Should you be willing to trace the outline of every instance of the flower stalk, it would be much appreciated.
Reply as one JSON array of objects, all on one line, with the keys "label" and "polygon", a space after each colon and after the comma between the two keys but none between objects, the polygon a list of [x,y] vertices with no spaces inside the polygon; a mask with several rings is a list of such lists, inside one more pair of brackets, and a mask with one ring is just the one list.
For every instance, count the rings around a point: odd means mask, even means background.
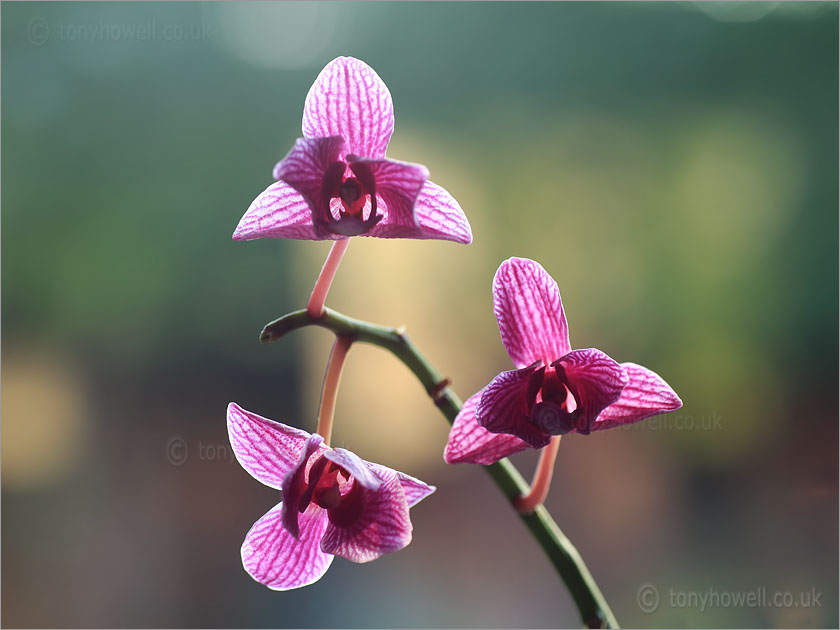
[{"label": "flower stalk", "polygon": [[339,266],[350,241],[348,238],[333,241],[331,248],[314,286],[308,302],[306,312],[312,317],[319,317],[323,314],[325,301],[330,288]]},{"label": "flower stalk", "polygon": [[316,432],[323,437],[325,445],[329,445],[330,441],[337,395],[342,372],[347,353],[352,343],[352,339],[348,337],[337,335],[329,358],[324,380],[319,411],[317,428]]},{"label": "flower stalk", "polygon": [[[419,380],[441,412],[451,424],[462,407],[462,403],[450,386],[440,389],[443,378],[439,371],[431,364],[402,330],[376,325],[349,317],[325,307],[320,316],[313,316],[306,309],[292,312],[266,325],[260,336],[261,343],[270,343],[290,332],[304,327],[316,325],[330,330],[340,338],[376,345],[390,352],[404,363]],[[540,501],[530,512],[519,512],[520,518],[532,533],[567,586],[587,627],[617,628],[618,624],[604,597],[574,545],[567,538]],[[519,498],[531,492],[527,483],[508,458],[504,458],[485,468],[511,504],[515,504]],[[559,442],[555,439],[547,449],[556,448]]]},{"label": "flower stalk", "polygon": [[513,504],[519,513],[530,513],[539,505],[543,503],[548,493],[553,475],[557,455],[559,448],[561,436],[553,436],[550,443],[542,449],[529,492],[517,498]]}]

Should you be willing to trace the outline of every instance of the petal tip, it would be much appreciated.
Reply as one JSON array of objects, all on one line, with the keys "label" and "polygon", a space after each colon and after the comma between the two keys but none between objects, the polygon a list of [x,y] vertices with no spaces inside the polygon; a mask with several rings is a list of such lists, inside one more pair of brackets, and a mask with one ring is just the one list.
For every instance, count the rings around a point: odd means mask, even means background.
[{"label": "petal tip", "polygon": [[229,402],[226,412],[227,422],[229,427],[235,420],[235,415],[240,415],[245,413],[244,409],[235,402]]},{"label": "petal tip", "polygon": [[451,442],[448,441],[445,447],[443,454],[443,459],[446,464],[452,465],[456,464],[460,462],[452,446]]},{"label": "petal tip", "polygon": [[451,449],[448,444],[444,452],[444,460],[446,464],[453,465],[464,463],[478,464],[479,462],[471,460],[469,452],[458,452],[453,448]]},{"label": "petal tip", "polygon": [[667,412],[674,411],[683,407],[683,402],[679,396],[672,389],[672,394],[673,396],[670,402],[670,406],[667,410]]},{"label": "petal tip", "polygon": [[249,240],[247,237],[247,233],[240,223],[237,226],[232,235],[232,240],[240,242]]}]

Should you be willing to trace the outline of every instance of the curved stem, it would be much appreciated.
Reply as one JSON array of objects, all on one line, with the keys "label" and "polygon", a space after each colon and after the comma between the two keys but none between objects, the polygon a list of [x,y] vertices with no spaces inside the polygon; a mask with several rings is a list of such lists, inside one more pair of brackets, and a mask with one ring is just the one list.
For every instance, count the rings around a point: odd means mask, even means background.
[{"label": "curved stem", "polygon": [[547,496],[554,470],[554,466],[559,448],[561,436],[557,435],[553,437],[548,445],[541,450],[539,461],[528,493],[517,498],[514,503],[514,507],[521,513],[533,512],[537,505],[542,504]]},{"label": "curved stem", "polygon": [[324,380],[320,405],[316,432],[324,438],[324,444],[329,446],[333,422],[336,400],[343,367],[347,353],[353,340],[345,336],[337,335],[329,358]]},{"label": "curved stem", "polygon": [[[292,312],[266,325],[260,336],[261,343],[269,343],[292,331],[306,326],[317,325],[349,339],[379,346],[391,352],[411,370],[430,395],[433,401],[450,423],[454,421],[463,404],[450,387],[441,388],[442,376],[401,330],[380,326],[348,317],[326,307],[320,317],[313,317],[303,310]],[[617,628],[618,624],[605,599],[575,547],[563,533],[544,506],[538,504],[532,512],[519,514],[521,519],[535,537],[569,589],[585,624],[589,627]],[[530,490],[526,481],[506,457],[485,468],[503,493],[511,503]]]},{"label": "curved stem", "polygon": [[344,254],[350,242],[349,238],[334,241],[315,284],[307,305],[307,313],[312,317],[318,317],[323,314],[325,301],[331,285]]}]

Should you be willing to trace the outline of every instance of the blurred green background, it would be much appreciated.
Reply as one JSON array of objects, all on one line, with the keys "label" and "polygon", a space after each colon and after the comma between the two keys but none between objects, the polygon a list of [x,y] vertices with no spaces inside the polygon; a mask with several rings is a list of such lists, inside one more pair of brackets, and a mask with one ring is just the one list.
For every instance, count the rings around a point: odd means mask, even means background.
[{"label": "blurred green background", "polygon": [[[265,348],[256,340],[263,323],[303,305],[329,245],[286,241],[233,242],[229,236],[251,200],[271,182],[271,169],[298,136],[304,96],[319,70],[336,55],[354,55],[372,65],[388,85],[395,101],[396,130],[388,155],[429,165],[433,179],[456,195],[473,225],[474,245],[358,239],[352,243],[328,302],[333,308],[384,324],[403,325],[464,399],[509,365],[492,315],[490,284],[498,262],[512,255],[537,258],[559,282],[575,347],[596,346],[619,360],[640,362],[666,377],[686,403],[680,411],[628,428],[563,440],[548,507],[578,547],[624,626],[681,627],[834,626],[838,625],[838,11],[836,3],[568,4],[3,3],[2,16],[2,620],[4,626],[556,627],[580,624],[571,599],[530,536],[480,469],[441,462],[448,427],[403,366],[375,347],[353,348],[339,401],[335,443],[434,483],[439,491],[413,510],[414,543],[367,566],[337,560],[320,583],[295,592],[274,593],[252,581],[240,566],[239,545],[253,522],[279,500],[234,463],[227,440],[224,407],[229,402],[312,431],[331,335],[311,328]],[[726,605],[721,595],[759,589],[791,595],[779,606]],[[655,611],[638,602],[648,584],[660,595]],[[720,605],[702,607],[688,600],[716,591]],[[536,461],[533,453],[514,458],[527,477]]]}]

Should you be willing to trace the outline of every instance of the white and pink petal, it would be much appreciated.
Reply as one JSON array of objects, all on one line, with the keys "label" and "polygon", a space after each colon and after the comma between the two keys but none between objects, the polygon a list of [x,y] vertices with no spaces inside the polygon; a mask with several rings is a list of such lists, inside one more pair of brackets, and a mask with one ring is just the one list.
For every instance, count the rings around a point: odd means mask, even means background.
[{"label": "white and pink petal", "polygon": [[229,438],[234,454],[244,469],[262,483],[276,489],[281,489],[285,475],[294,468],[310,435],[306,432],[274,421],[245,410],[234,403],[230,403],[227,412],[227,423]]},{"label": "white and pink petal", "polygon": [[394,471],[397,475],[403,490],[408,507],[411,508],[435,491],[436,487],[425,483],[419,479],[399,471]]},{"label": "white and pink petal", "polygon": [[341,136],[347,142],[343,152],[373,158],[384,158],[394,127],[394,115],[392,98],[386,85],[372,68],[360,60],[350,57],[339,57],[327,64],[318,76],[310,89],[305,102],[302,127],[304,136],[311,137]]},{"label": "white and pink petal", "polygon": [[[233,235],[234,240],[245,241],[263,238],[287,238],[303,240],[321,240],[314,232],[311,206],[301,194],[285,182],[280,181],[272,184],[254,200],[239,222]],[[339,239],[344,237],[328,234],[325,238]]]},{"label": "white and pink petal", "polygon": [[310,207],[316,235],[321,233],[320,228],[331,220],[329,201],[332,190],[340,185],[345,169],[344,163],[339,161],[339,155],[344,144],[343,138],[336,136],[313,138],[298,138],[287,156],[275,166],[273,174],[275,179],[283,181],[300,193]]},{"label": "white and pink petal", "polygon": [[502,263],[496,273],[493,284],[494,308],[503,343],[515,366],[520,369],[537,361],[549,363],[565,355],[571,350],[566,319],[560,294],[557,284],[539,263],[529,259],[511,258]]},{"label": "white and pink petal", "polygon": [[475,418],[475,409],[483,392],[481,391],[469,398],[464,404],[461,410],[456,417],[449,435],[444,454],[444,459],[448,464],[467,463],[489,465],[507,456],[530,448],[529,444],[514,435],[492,433],[478,424]]},{"label": "white and pink petal", "polygon": [[282,525],[282,504],[278,504],[255,523],[247,534],[241,549],[242,562],[245,569],[255,580],[274,590],[288,590],[312,584],[322,577],[332,562],[333,556],[320,550],[320,542],[327,527],[328,519],[325,511],[313,504],[300,516],[300,538],[296,539]]},{"label": "white and pink petal", "polygon": [[602,411],[592,426],[593,432],[640,421],[655,415],[679,409],[682,405],[681,399],[662,377],[645,367],[632,363],[621,363],[628,377],[628,383],[624,388],[619,399]]},{"label": "white and pink petal", "polygon": [[420,228],[420,234],[417,238],[449,240],[466,244],[472,243],[472,236],[471,227],[462,208],[452,195],[442,187],[430,181],[426,181],[417,198],[414,206],[415,218]]},{"label": "white and pink petal", "polygon": [[415,505],[435,491],[436,487],[425,483],[419,479],[402,472],[392,469],[383,465],[365,461],[365,464],[375,472],[381,478],[388,478],[392,473],[396,474],[403,489],[409,509]]}]

